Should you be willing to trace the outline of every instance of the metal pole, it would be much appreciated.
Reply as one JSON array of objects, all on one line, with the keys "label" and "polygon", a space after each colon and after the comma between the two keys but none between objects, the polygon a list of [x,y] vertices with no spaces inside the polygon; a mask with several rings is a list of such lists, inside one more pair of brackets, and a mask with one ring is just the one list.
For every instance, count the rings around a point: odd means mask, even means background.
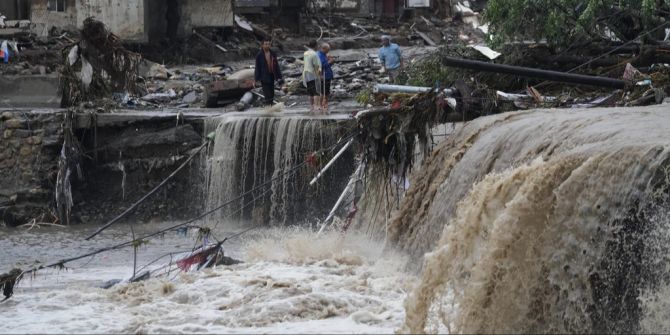
[{"label": "metal pole", "polygon": [[[383,84],[376,84],[373,90],[376,93],[424,93],[430,92],[434,89],[430,87],[408,86],[401,85]],[[442,91],[447,95],[452,95],[455,90],[448,88]]]},{"label": "metal pole", "polygon": [[324,221],[322,226],[316,235],[319,236],[325,228],[330,220],[334,217],[336,211],[339,207],[344,199],[349,190],[355,183],[358,178],[358,176],[363,167],[363,163],[361,163],[356,170],[338,199],[325,220]]},{"label": "metal pole", "polygon": [[349,142],[342,147],[339,151],[327,164],[317,175],[310,183],[310,186],[314,184],[332,165],[352,144],[353,144],[354,140],[353,137]]},{"label": "metal pole", "polygon": [[554,71],[537,69],[525,67],[497,64],[479,61],[469,60],[450,57],[442,57],[442,64],[448,66],[488,72],[500,73],[559,82],[605,87],[618,89],[622,89],[626,87],[628,83],[626,81],[604,77],[591,76]]}]

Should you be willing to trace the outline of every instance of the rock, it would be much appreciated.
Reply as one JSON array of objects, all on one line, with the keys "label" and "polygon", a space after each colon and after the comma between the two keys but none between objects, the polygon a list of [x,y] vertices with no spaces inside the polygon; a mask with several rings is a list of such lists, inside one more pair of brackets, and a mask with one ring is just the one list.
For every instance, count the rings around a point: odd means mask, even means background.
[{"label": "rock", "polygon": [[23,129],[15,129],[13,133],[14,137],[21,138],[27,138],[33,135],[33,133],[31,130]]},{"label": "rock", "polygon": [[13,116],[12,112],[6,111],[2,113],[0,117],[3,120],[7,120],[12,118]]},{"label": "rock", "polygon": [[13,132],[11,129],[6,129],[3,133],[3,137],[4,139],[8,139],[12,136]]},{"label": "rock", "polygon": [[33,136],[28,138],[27,138],[26,142],[29,144],[34,145],[40,145],[42,142],[42,137],[40,136]]},{"label": "rock", "polygon": [[21,119],[12,119],[5,121],[5,127],[8,128],[22,128],[26,126],[26,121]]},{"label": "rock", "polygon": [[19,155],[22,156],[29,156],[32,152],[32,148],[29,146],[22,146],[19,151]]},{"label": "rock", "polygon": [[193,91],[187,94],[182,98],[182,102],[187,104],[191,104],[195,103],[198,99],[198,96],[196,92]]}]

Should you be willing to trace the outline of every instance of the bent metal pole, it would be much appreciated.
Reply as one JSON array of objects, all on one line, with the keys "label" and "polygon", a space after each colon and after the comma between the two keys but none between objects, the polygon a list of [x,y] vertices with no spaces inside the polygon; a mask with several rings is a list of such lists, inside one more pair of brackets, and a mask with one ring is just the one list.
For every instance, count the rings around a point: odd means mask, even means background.
[{"label": "bent metal pole", "polygon": [[592,76],[539,69],[524,67],[507,65],[449,57],[442,57],[442,65],[480,71],[499,73],[559,82],[596,86],[619,89],[625,88],[628,83],[622,80],[604,77]]}]

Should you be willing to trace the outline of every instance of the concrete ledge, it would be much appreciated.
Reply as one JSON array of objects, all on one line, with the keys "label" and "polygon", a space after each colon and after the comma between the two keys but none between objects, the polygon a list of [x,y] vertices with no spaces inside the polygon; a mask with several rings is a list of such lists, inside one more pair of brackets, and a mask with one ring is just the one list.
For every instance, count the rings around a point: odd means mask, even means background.
[{"label": "concrete ledge", "polygon": [[60,96],[58,93],[59,79],[57,75],[34,75],[30,76],[0,76],[0,107],[60,107]]}]

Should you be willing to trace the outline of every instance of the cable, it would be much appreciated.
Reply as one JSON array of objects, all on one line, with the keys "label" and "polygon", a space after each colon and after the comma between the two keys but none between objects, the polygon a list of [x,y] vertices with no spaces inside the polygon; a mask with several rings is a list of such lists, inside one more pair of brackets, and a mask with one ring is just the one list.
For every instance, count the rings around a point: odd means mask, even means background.
[{"label": "cable", "polygon": [[185,161],[166,178],[160,183],[130,206],[130,207],[101,227],[92,234],[84,240],[89,240],[96,236],[114,224],[134,210],[138,206],[161,188],[180,171],[197,155],[210,143],[207,141],[197,149],[197,151],[190,155],[186,161]]},{"label": "cable", "polygon": [[[91,252],[84,254],[64,259],[44,265],[23,271],[17,278],[22,278],[25,274],[34,273],[40,270],[48,268],[64,267],[64,264],[68,263],[105,252],[119,249],[135,245],[143,241],[183,226],[185,226],[213,213],[229,204],[238,200],[246,195],[274,182],[280,178],[301,168],[308,162],[304,161],[289,170],[251,190],[234,199],[228,201],[187,221],[177,224],[150,234],[145,235],[137,239],[111,246],[95,250]],[[322,150],[327,151],[331,151],[342,143],[358,135],[359,131],[354,131],[328,148]],[[247,231],[243,231],[225,239],[226,240],[240,235]],[[249,230],[257,228],[252,226]]]}]

